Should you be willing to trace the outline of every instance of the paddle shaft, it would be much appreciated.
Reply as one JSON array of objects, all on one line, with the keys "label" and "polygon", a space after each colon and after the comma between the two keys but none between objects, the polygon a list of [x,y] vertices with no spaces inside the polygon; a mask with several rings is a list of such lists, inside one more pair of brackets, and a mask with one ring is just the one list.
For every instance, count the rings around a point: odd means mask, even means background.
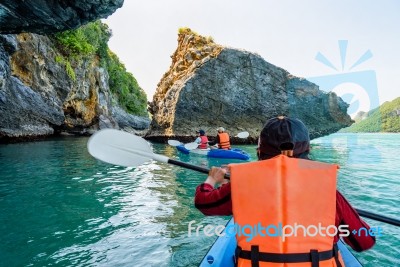
[{"label": "paddle shaft", "polygon": [[400,220],[395,219],[393,218],[387,217],[377,214],[362,210],[358,209],[356,209],[356,210],[360,216],[382,222],[396,226],[400,226]]},{"label": "paddle shaft", "polygon": [[[366,211],[358,209],[356,209],[356,210],[360,216],[382,222],[396,226],[400,226],[400,220],[384,216]],[[178,166],[197,171],[203,173],[208,174],[210,169],[202,167],[183,162],[171,159],[168,159],[168,163]],[[230,178],[229,174],[226,174],[225,177],[226,179],[230,179]]]},{"label": "paddle shaft", "polygon": [[[183,162],[171,159],[168,159],[168,163],[178,166],[193,170],[206,174],[208,174],[210,170],[210,169],[198,166]],[[230,178],[229,174],[225,174],[225,178],[227,179],[231,179]]]}]

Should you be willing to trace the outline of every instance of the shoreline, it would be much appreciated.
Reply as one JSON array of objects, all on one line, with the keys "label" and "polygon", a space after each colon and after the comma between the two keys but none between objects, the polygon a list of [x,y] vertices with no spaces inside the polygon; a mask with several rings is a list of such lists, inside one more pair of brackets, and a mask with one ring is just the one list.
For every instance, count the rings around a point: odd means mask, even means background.
[{"label": "shoreline", "polygon": [[[0,145],[14,144],[19,143],[33,142],[50,141],[54,141],[59,139],[71,137],[74,138],[86,137],[90,137],[93,133],[86,132],[80,133],[65,132],[61,132],[50,135],[34,135],[13,137],[5,136],[0,136]],[[186,143],[193,142],[197,136],[184,136],[180,135],[164,136],[145,136],[145,133],[142,131],[138,131],[134,134],[141,137],[148,141],[156,143],[165,144],[170,140],[177,140],[181,142]],[[231,145],[256,145],[258,141],[258,138],[250,137],[243,139],[236,137],[231,137]],[[400,134],[400,132],[341,132],[331,133],[334,134]],[[213,136],[208,136],[209,140],[213,141],[215,137]],[[311,140],[316,139],[311,136],[310,138]],[[131,133],[133,132],[127,131]]]}]

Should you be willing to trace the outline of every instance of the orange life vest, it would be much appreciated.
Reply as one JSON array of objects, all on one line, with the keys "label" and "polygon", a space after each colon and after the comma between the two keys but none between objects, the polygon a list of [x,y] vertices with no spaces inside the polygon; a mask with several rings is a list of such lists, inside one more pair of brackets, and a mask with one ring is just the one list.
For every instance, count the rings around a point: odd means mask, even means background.
[{"label": "orange life vest", "polygon": [[224,132],[222,133],[218,133],[219,138],[219,142],[218,147],[221,149],[228,149],[232,148],[230,146],[230,139],[228,134]]},{"label": "orange life vest", "polygon": [[[330,228],[329,235],[324,232],[319,232],[314,228],[309,230],[310,235],[317,234],[313,237],[305,236],[299,225],[306,227],[313,226],[318,227],[320,223],[322,227],[335,226],[336,202],[336,185],[337,165],[323,163],[280,155],[271,159],[242,164],[231,164],[230,167],[232,207],[234,220],[238,227],[260,225],[264,227],[271,227],[263,232],[264,236],[258,233],[253,235],[252,239],[237,230],[236,236],[238,245],[236,252],[237,263],[239,267],[249,266],[274,267],[312,267],[317,266],[324,267],[345,266],[334,242],[335,229]],[[299,226],[297,236],[286,236],[284,240],[279,234],[279,227],[292,226]],[[285,229],[285,233],[289,234],[290,229]],[[248,234],[250,229],[246,229]]]},{"label": "orange life vest", "polygon": [[198,148],[203,149],[207,149],[208,145],[208,140],[207,136],[200,136],[201,142],[198,146]]}]

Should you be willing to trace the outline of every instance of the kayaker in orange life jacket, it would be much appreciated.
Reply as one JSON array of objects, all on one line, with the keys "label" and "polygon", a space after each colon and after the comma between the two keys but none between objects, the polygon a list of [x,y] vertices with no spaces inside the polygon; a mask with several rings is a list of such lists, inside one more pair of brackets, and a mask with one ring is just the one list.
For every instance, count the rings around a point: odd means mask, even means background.
[{"label": "kayaker in orange life jacket", "polygon": [[[320,163],[309,160],[310,141],[308,130],[300,120],[281,116],[268,120],[260,134],[257,152],[259,161],[243,164],[233,164],[230,169],[231,181],[223,179],[227,169],[213,167],[204,183],[200,184],[196,189],[194,202],[196,207],[205,215],[233,215],[236,223],[239,219],[242,223],[248,220],[254,223],[257,218],[256,214],[260,206],[263,211],[260,217],[262,222],[273,222],[284,217],[287,222],[289,217],[298,216],[300,221],[308,220],[314,216],[318,218],[327,214],[331,223],[337,227],[346,225],[349,235],[341,238],[351,247],[358,252],[371,248],[375,243],[375,237],[358,230],[364,227],[368,232],[370,228],[368,224],[362,220],[354,209],[340,192],[336,190],[336,165]],[[308,260],[312,257],[309,246],[317,245],[327,241],[322,237],[316,241],[309,237],[305,243],[303,238],[299,246],[293,246],[297,237],[292,237],[291,242],[284,244],[272,244],[274,239],[267,239],[269,244],[248,244],[244,239],[237,236],[238,243],[237,256],[239,260],[238,266],[256,266],[268,266],[270,254],[278,255],[278,262],[284,262],[285,266],[291,266],[280,256],[292,253],[306,255]],[[330,251],[318,250],[330,255],[326,261],[333,261],[328,263],[321,260],[322,252],[319,258],[321,266],[344,266],[340,256],[333,256],[337,250],[336,244],[339,239],[339,233],[329,241],[333,247]],[[314,170],[301,168],[302,164],[329,170],[329,178],[319,176],[312,178]],[[285,174],[289,180],[287,185],[283,180],[276,180],[271,173]],[[310,264],[310,260],[295,261],[294,266],[319,266]],[[304,206],[318,207],[317,210],[311,211],[311,216],[303,214],[309,212],[306,207],[305,212],[297,209],[304,209]],[[328,207],[315,206],[320,202],[324,202]],[[314,179],[314,183],[305,183],[305,179]],[[283,163],[286,165],[281,168],[275,166]],[[262,239],[254,239],[259,242],[263,242]],[[259,189],[267,184],[267,188]],[[291,192],[298,193],[294,197]],[[257,181],[261,181],[261,183],[254,185]],[[328,173],[324,169],[321,173]],[[297,173],[302,173],[301,178]],[[297,218],[292,218],[295,222]]]},{"label": "kayaker in orange life jacket", "polygon": [[209,142],[209,146],[213,146],[217,144],[219,149],[231,149],[230,142],[230,138],[228,133],[226,133],[224,128],[222,127],[220,127],[217,129],[218,133],[216,137],[215,141]]},{"label": "kayaker in orange life jacket", "polygon": [[209,142],[204,130],[201,129],[195,133],[199,134],[198,135],[198,136],[194,142],[198,144],[199,144],[198,147],[200,149],[207,149],[208,145],[208,141]]}]

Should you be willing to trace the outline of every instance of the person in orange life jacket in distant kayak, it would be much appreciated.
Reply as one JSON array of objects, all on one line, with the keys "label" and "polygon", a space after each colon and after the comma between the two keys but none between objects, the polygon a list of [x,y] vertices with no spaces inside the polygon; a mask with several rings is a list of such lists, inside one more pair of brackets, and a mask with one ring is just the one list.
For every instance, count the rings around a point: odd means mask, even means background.
[{"label": "person in orange life jacket in distant kayak", "polygon": [[194,142],[198,144],[199,144],[198,147],[200,149],[207,149],[208,145],[208,141],[209,142],[204,130],[200,130],[196,132],[198,135],[198,136]]},{"label": "person in orange life jacket in distant kayak", "polygon": [[226,133],[224,128],[222,127],[220,127],[217,129],[218,133],[215,141],[211,142],[209,142],[209,145],[212,146],[217,144],[219,149],[231,149],[230,142],[230,138],[228,134],[229,133]]},{"label": "person in orange life jacket in distant kayak", "polygon": [[[336,165],[321,163],[309,160],[310,142],[308,130],[300,120],[284,117],[269,119],[260,133],[257,151],[258,161],[249,163],[229,165],[230,175],[230,181],[223,178],[227,169],[213,167],[204,183],[197,187],[194,200],[196,208],[206,215],[233,215],[235,222],[240,225],[256,225],[260,222],[264,225],[276,225],[280,223],[284,225],[298,223],[304,225],[334,225],[338,229],[348,229],[347,236],[341,236],[347,244],[357,251],[367,250],[375,244],[375,237],[367,234],[370,228],[361,218],[341,193],[336,190]],[[314,266],[344,266],[336,244],[339,239],[339,232],[330,230],[331,235],[321,235],[304,237],[301,231],[299,236],[287,237],[285,243],[276,237],[264,236],[259,235],[249,240],[244,236],[236,236],[239,245],[236,251],[237,266],[275,266],[280,263],[289,266]],[[297,256],[289,255],[297,252]],[[368,231],[361,231],[362,227]],[[217,183],[222,186],[216,187]]]}]

